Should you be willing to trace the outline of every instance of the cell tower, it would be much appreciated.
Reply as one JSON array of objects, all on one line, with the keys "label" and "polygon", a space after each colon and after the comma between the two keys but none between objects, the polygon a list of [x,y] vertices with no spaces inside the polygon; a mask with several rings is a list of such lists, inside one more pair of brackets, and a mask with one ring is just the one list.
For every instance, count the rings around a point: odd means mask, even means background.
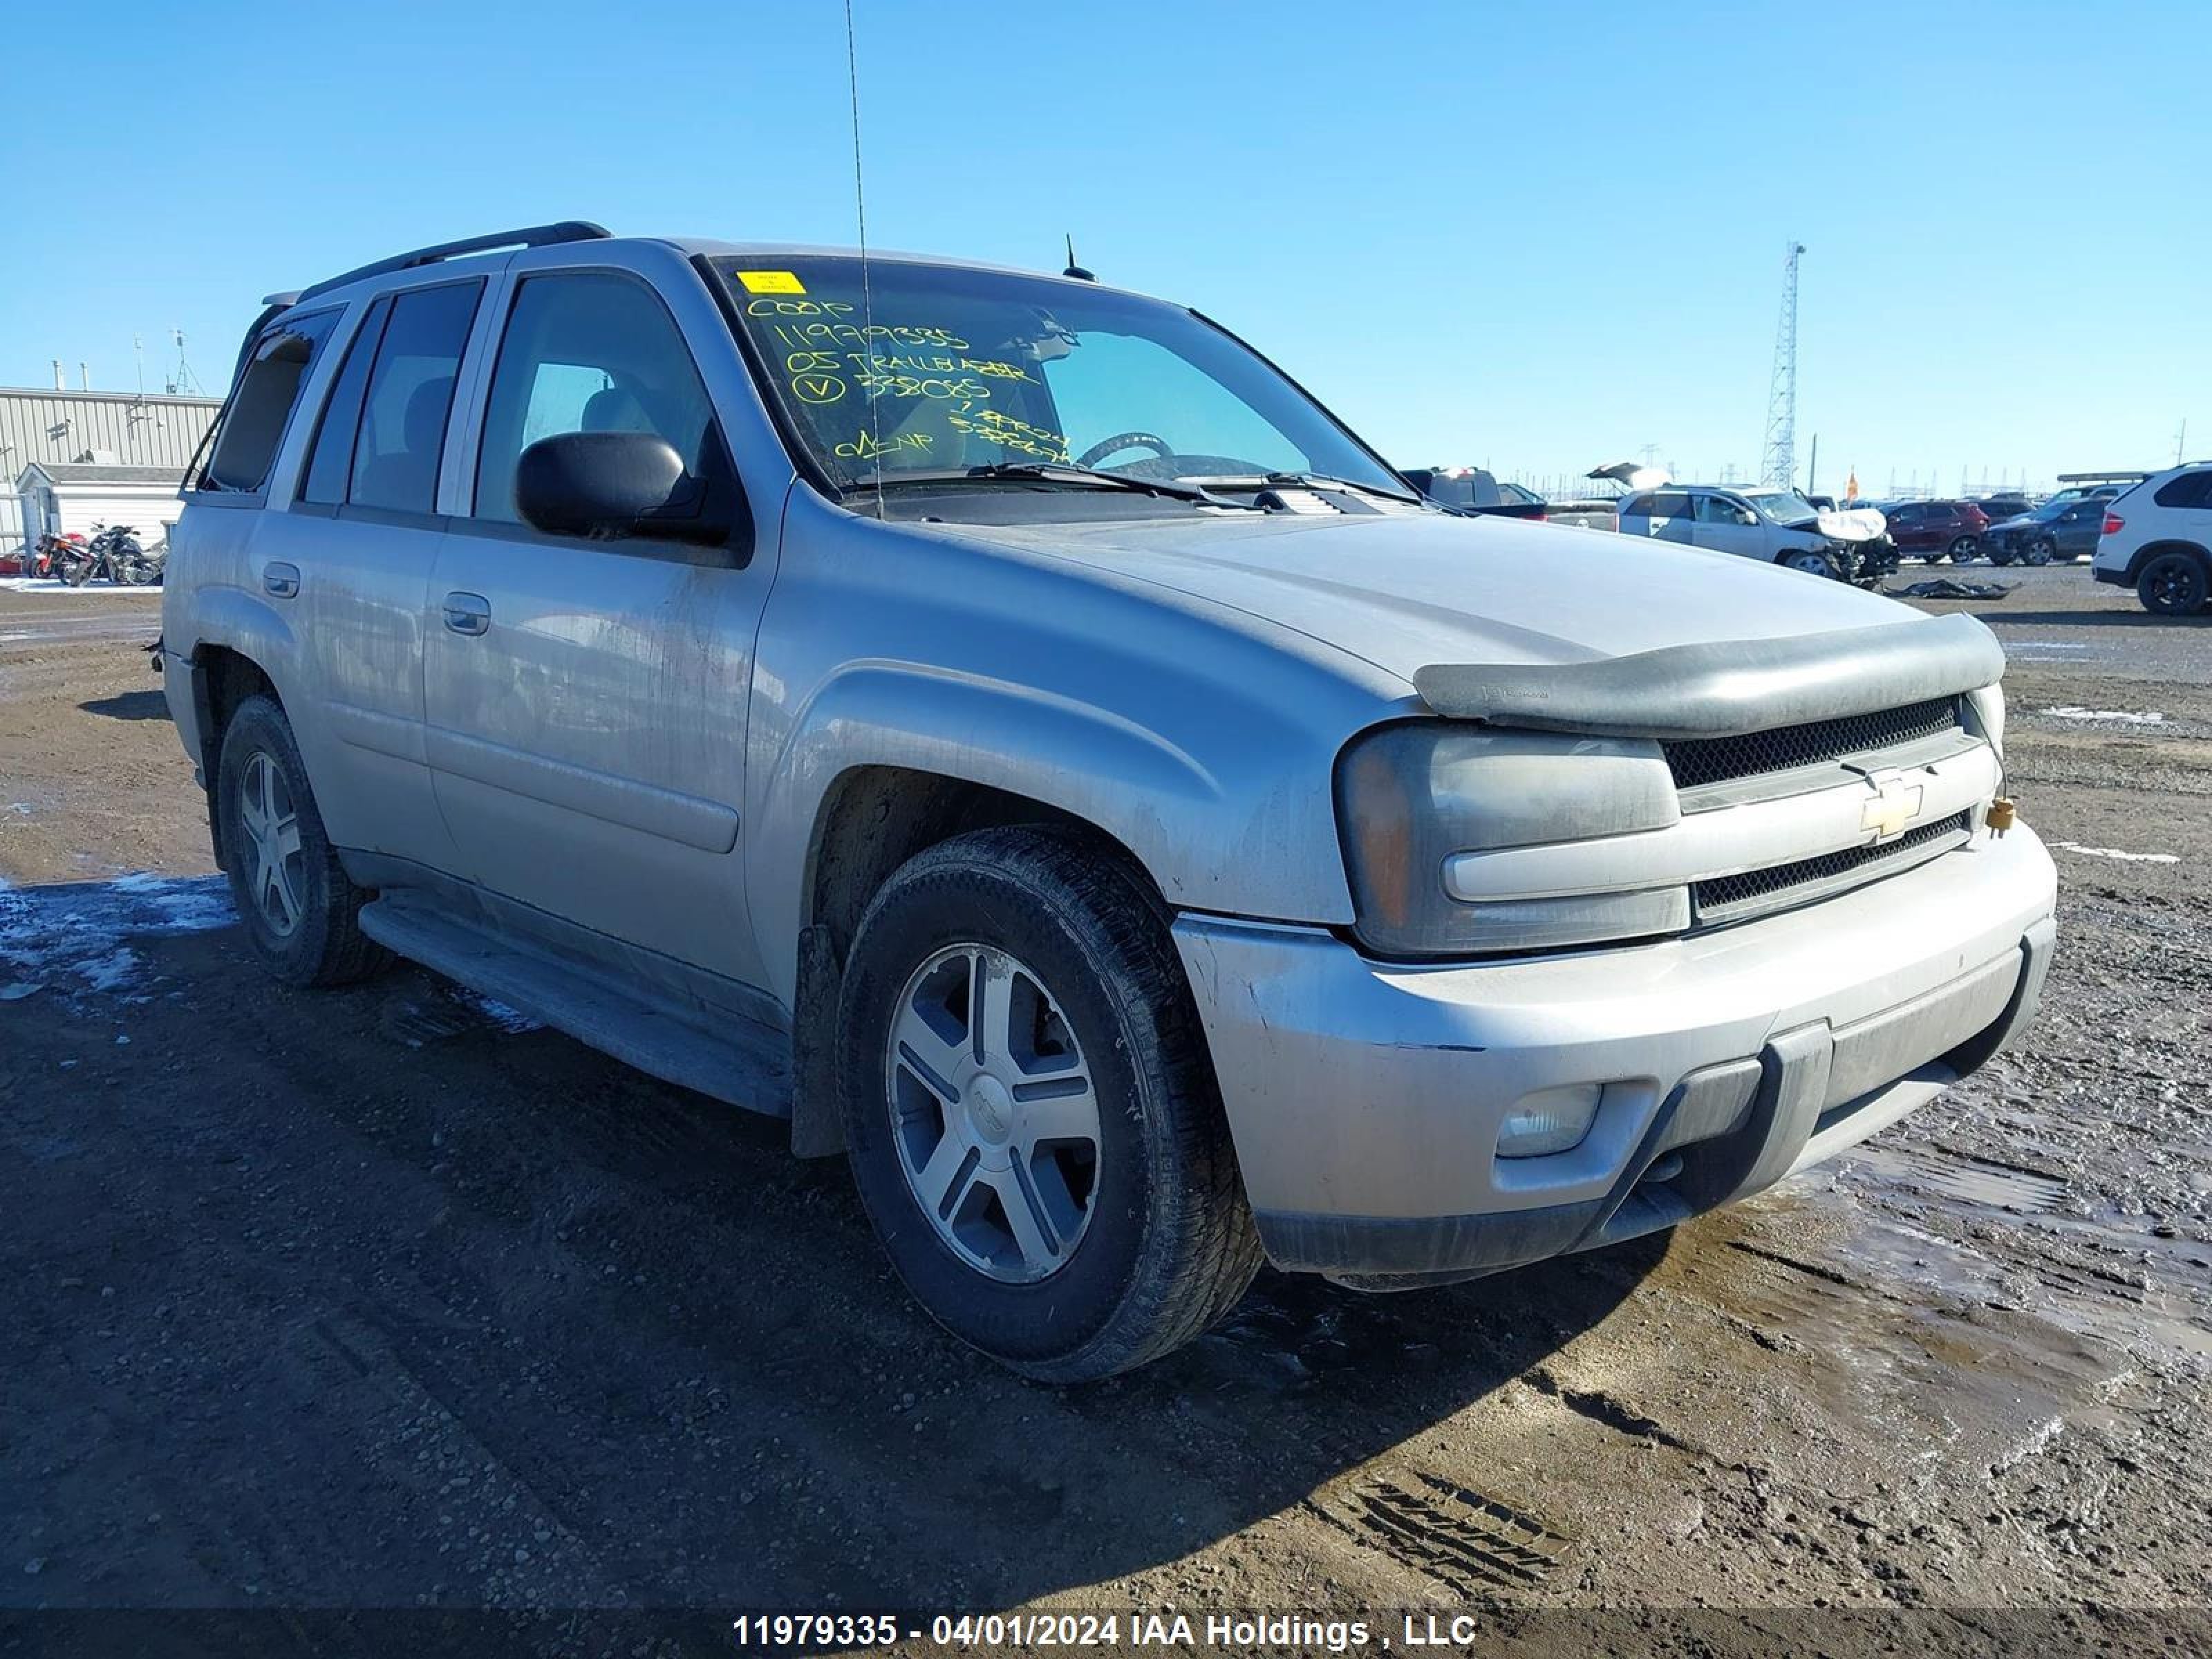
[{"label": "cell tower", "polygon": [[1762,468],[1762,483],[1788,488],[1794,484],[1798,270],[1804,245],[1790,242],[1786,257],[1783,294],[1776,337]]}]

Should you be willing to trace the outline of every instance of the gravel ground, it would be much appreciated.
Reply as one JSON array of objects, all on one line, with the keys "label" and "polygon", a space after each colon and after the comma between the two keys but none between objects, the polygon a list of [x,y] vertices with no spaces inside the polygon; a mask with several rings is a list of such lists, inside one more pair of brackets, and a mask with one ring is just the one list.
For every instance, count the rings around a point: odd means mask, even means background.
[{"label": "gravel ground", "polygon": [[[791,1161],[775,1127],[653,1081],[414,969],[343,994],[286,992],[252,969],[210,867],[200,803],[140,651],[157,620],[151,597],[0,594],[0,1328],[10,1334],[0,1431],[0,1651],[28,1609],[675,1608],[890,1605],[1354,1608],[2010,1608],[2027,1618],[2211,1605],[2212,963],[2212,623],[2160,623],[2069,568],[1997,573],[2017,591],[1973,609],[2012,652],[2012,789],[2061,862],[2063,939],[2040,1019],[2024,1047],[1836,1164],[1668,1237],[1448,1290],[1376,1300],[1270,1273],[1216,1334],[1140,1374],[1075,1392],[1028,1387],[954,1346],[906,1303],[875,1249],[839,1164]],[[2187,1620],[2140,1632],[2147,1646],[2212,1635]]]}]

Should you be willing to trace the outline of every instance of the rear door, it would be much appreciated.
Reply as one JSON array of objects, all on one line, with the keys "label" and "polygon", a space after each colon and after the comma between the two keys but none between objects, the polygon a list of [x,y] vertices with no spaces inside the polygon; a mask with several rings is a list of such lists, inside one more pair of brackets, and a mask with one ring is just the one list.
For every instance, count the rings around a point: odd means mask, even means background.
[{"label": "rear door", "polygon": [[436,510],[436,489],[459,364],[487,284],[482,276],[434,283],[378,297],[358,310],[342,368],[329,384],[288,511],[270,514],[254,550],[262,584],[288,609],[310,660],[305,689],[314,718],[302,722],[295,713],[320,809],[334,842],[346,848],[449,870],[455,852],[434,801],[423,748],[424,599],[445,521]]},{"label": "rear door", "polygon": [[[745,907],[738,860],[746,711],[754,639],[774,563],[772,544],[705,548],[671,539],[593,541],[544,533],[521,522],[514,496],[520,454],[541,439],[576,431],[650,431],[672,444],[695,478],[736,489],[726,441],[696,361],[701,349],[733,349],[704,289],[688,296],[683,322],[655,285],[629,269],[550,265],[514,272],[502,295],[500,341],[477,401],[466,506],[441,546],[430,591],[426,741],[437,797],[469,878],[527,908],[509,916],[566,945],[599,951],[608,940],[751,986],[763,981]],[[652,977],[653,962],[633,951],[622,956],[629,969]]]},{"label": "rear door", "polygon": [[2108,502],[2101,499],[2080,501],[2064,509],[2053,527],[2058,557],[2070,559],[2094,554]]},{"label": "rear door", "polygon": [[1623,533],[1684,544],[1692,541],[1692,500],[1685,491],[1659,489],[1644,494],[1625,506],[1617,526]]}]

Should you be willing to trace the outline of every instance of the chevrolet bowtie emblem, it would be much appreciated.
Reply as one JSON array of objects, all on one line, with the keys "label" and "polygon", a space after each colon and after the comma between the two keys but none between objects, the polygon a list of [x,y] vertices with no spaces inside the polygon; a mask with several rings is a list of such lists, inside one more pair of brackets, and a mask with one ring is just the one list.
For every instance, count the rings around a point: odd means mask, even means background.
[{"label": "chevrolet bowtie emblem", "polygon": [[1920,813],[1925,792],[1921,785],[1906,785],[1900,775],[1893,772],[1869,776],[1868,782],[1875,791],[1875,796],[1865,803],[1862,816],[1862,830],[1875,831],[1878,842],[1893,839]]}]

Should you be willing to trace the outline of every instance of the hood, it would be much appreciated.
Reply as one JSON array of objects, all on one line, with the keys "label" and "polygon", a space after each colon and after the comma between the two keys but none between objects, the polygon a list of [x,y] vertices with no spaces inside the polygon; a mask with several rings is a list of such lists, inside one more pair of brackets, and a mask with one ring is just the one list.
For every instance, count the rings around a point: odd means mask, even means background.
[{"label": "hood", "polygon": [[1424,514],[1322,519],[1281,514],[1078,525],[959,526],[960,537],[1094,566],[1234,608],[1340,647],[1410,683],[1417,670],[1438,664],[1554,665],[1585,662],[1677,645],[1782,638],[1898,621],[1917,614],[1894,602],[1816,575],[1641,538],[1503,519]]},{"label": "hood", "polygon": [[1820,532],[1839,541],[1865,541],[1877,539],[1886,533],[1887,522],[1884,514],[1874,508],[1825,510],[1816,514],[1816,522]]}]

